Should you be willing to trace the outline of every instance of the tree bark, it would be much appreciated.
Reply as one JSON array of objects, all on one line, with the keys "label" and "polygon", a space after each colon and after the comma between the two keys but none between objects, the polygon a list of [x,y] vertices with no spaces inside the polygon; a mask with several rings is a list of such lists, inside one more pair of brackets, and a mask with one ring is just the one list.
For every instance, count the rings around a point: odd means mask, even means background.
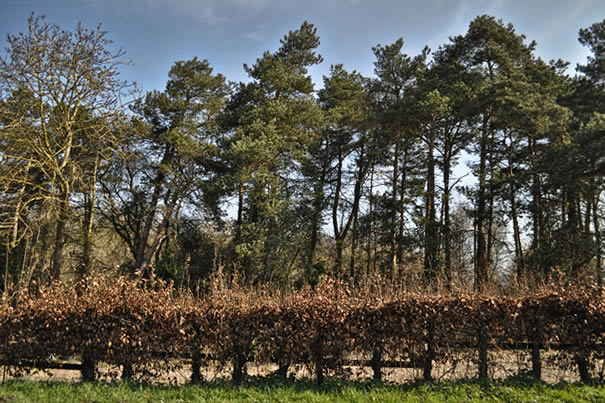
[{"label": "tree bark", "polygon": [[488,147],[487,143],[489,135],[488,122],[488,116],[484,114],[480,142],[479,188],[477,198],[476,233],[476,248],[475,283],[475,287],[478,291],[482,291],[486,288],[488,280],[488,268],[489,260],[486,239],[486,228],[485,228],[487,201],[486,193],[487,181],[487,165]]},{"label": "tree bark", "polygon": [[438,243],[439,245],[437,226],[435,220],[436,216],[435,209],[435,169],[434,146],[434,128],[432,125],[427,134],[427,143],[428,147],[427,158],[427,181],[425,199],[425,220],[424,243],[424,275],[427,285],[436,278],[436,272],[438,255]]},{"label": "tree bark", "polygon": [[400,131],[398,131],[396,135],[396,140],[393,161],[392,193],[392,205],[390,229],[390,252],[391,262],[390,262],[392,277],[395,278],[397,274],[397,208],[396,210],[397,202],[397,196],[399,191],[398,182],[399,170],[400,139]]},{"label": "tree bark", "polygon": [[52,262],[51,273],[51,281],[56,281],[60,279],[62,270],[63,260],[63,256],[66,234],[65,236],[66,218],[66,214],[62,211],[61,211],[57,220],[56,226],[55,237],[55,242]]},{"label": "tree bark", "polygon": [[595,237],[595,241],[596,247],[595,246],[596,268],[595,266],[597,285],[603,285],[602,260],[601,253],[602,253],[601,244],[601,239],[600,226],[598,212],[598,202],[600,198],[600,192],[597,192],[596,198],[595,196],[592,201],[593,215],[593,224]]}]

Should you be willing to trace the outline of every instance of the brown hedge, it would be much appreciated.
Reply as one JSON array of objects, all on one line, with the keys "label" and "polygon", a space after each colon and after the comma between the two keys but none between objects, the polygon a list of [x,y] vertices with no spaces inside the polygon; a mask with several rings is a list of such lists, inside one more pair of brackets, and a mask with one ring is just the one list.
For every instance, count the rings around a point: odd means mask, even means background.
[{"label": "brown hedge", "polygon": [[43,362],[56,358],[78,357],[90,367],[82,373],[86,379],[94,378],[94,363],[101,362],[122,366],[126,375],[156,375],[184,362],[174,358],[191,358],[194,381],[201,381],[200,366],[210,359],[214,365],[232,368],[234,381],[242,381],[247,361],[277,362],[280,375],[285,376],[290,366],[301,363],[312,369],[320,383],[328,371],[338,373],[351,358],[369,360],[376,378],[381,378],[381,363],[388,358],[408,362],[423,369],[425,379],[432,379],[434,363],[451,363],[462,359],[476,362],[479,376],[488,376],[488,350],[526,349],[531,355],[532,374],[541,377],[542,352],[551,349],[556,352],[558,366],[575,365],[582,380],[590,380],[593,363],[605,355],[605,290],[598,287],[548,287],[523,296],[510,297],[467,294],[437,295],[413,293],[379,297],[371,294],[355,293],[348,284],[333,280],[324,281],[316,288],[280,293],[237,286],[212,287],[204,296],[194,297],[155,280],[107,279],[88,278],[75,285],[56,284],[42,289],[34,295],[23,293],[10,299],[4,298],[0,307],[0,362],[16,366],[25,360]]}]

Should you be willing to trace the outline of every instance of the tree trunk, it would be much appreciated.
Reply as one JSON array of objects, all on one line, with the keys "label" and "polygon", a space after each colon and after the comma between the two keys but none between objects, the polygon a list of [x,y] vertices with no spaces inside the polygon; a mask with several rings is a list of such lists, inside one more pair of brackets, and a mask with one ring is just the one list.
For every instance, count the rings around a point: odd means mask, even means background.
[{"label": "tree trunk", "polygon": [[595,241],[596,247],[595,246],[596,268],[596,276],[597,284],[601,286],[603,283],[601,248],[601,239],[600,226],[598,212],[598,202],[600,198],[600,192],[597,192],[596,198],[595,196],[592,201],[593,215],[593,224],[595,237]]},{"label": "tree trunk", "polygon": [[306,265],[307,274],[309,274],[313,264],[316,249],[318,241],[318,235],[321,228],[321,217],[324,206],[324,190],[327,174],[329,167],[329,150],[330,148],[329,137],[326,141],[326,147],[324,151],[324,156],[319,180],[315,185],[313,200],[313,207],[311,229],[310,239]]},{"label": "tree trunk", "polygon": [[515,256],[517,268],[517,279],[519,280],[525,277],[526,274],[525,270],[523,253],[520,235],[520,228],[518,220],[518,216],[516,203],[516,199],[514,193],[514,189],[511,184],[510,200],[511,204],[511,213],[513,224],[513,234],[515,246]]},{"label": "tree trunk", "polygon": [[435,209],[435,170],[434,147],[434,128],[431,127],[427,136],[428,151],[427,156],[427,181],[425,199],[425,221],[424,244],[424,276],[428,285],[436,276],[438,245],[438,235],[437,226],[435,220],[436,216]]},{"label": "tree trunk", "polygon": [[372,270],[373,254],[373,241],[374,237],[373,218],[373,198],[374,176],[374,171],[373,166],[370,172],[370,183],[368,201],[368,232],[366,240],[366,252],[367,256],[366,275],[369,276]]},{"label": "tree trunk", "polygon": [[537,265],[538,272],[546,274],[547,268],[543,267],[543,264],[541,256],[543,226],[542,217],[541,187],[539,174],[536,172],[537,168],[537,160],[535,146],[535,141],[529,136],[528,141],[530,156],[530,166],[533,172],[531,189],[532,197],[531,206],[533,239],[532,240],[532,249],[534,254],[537,254],[538,258]]},{"label": "tree trunk", "polygon": [[488,280],[488,270],[489,260],[486,239],[486,228],[485,228],[487,201],[486,192],[487,182],[488,128],[488,117],[484,114],[480,144],[479,184],[477,199],[476,230],[476,248],[475,287],[478,291],[483,291],[486,287]]},{"label": "tree trunk", "polygon": [[444,157],[443,166],[443,173],[444,189],[442,205],[443,217],[443,236],[444,258],[444,272],[445,272],[448,284],[447,283],[448,290],[452,285],[452,275],[451,236],[450,207],[450,174],[451,169],[450,150],[446,150],[446,157]]},{"label": "tree trunk", "polygon": [[158,206],[161,194],[162,187],[164,183],[165,177],[161,167],[171,159],[171,152],[170,147],[168,144],[165,149],[162,161],[158,167],[155,179],[153,180],[154,188],[150,202],[146,212],[144,225],[142,231],[139,236],[136,249],[135,264],[135,268],[142,271],[145,270],[150,259],[146,259],[146,250],[148,246],[148,241],[152,230],[153,224],[156,214],[156,210]]},{"label": "tree trunk", "polygon": [[356,271],[355,263],[357,248],[359,240],[359,227],[358,222],[359,210],[359,206],[361,202],[362,192],[362,187],[367,171],[367,161],[365,161],[365,146],[362,144],[359,158],[357,164],[358,165],[356,181],[354,188],[354,193],[353,208],[351,214],[350,220],[352,220],[351,249],[350,270],[350,278],[354,280],[355,279]]},{"label": "tree trunk", "polygon": [[343,159],[342,154],[343,153],[339,152],[337,167],[337,171],[336,186],[334,193],[334,199],[332,209],[332,217],[333,231],[335,239],[336,247],[336,269],[337,273],[341,273],[342,263],[342,253],[343,243],[341,231],[340,226],[338,220],[338,215],[340,200],[340,195],[342,183],[342,171]]},{"label": "tree trunk", "polygon": [[56,281],[60,279],[62,269],[63,261],[63,255],[65,240],[66,214],[62,211],[59,215],[56,225],[55,240],[51,271],[51,281]]},{"label": "tree trunk", "polygon": [[392,195],[392,205],[390,229],[390,254],[391,260],[390,265],[393,278],[397,275],[397,209],[396,210],[397,203],[397,196],[399,191],[398,182],[399,170],[398,172],[399,164],[400,142],[400,134],[398,130],[397,134],[393,159]]},{"label": "tree trunk", "polygon": [[92,237],[94,225],[94,209],[96,201],[96,195],[97,173],[100,162],[100,158],[98,155],[95,160],[94,166],[91,178],[91,182],[90,194],[85,196],[85,226],[83,236],[83,252],[81,268],[81,275],[84,275],[90,272],[91,268],[92,250]]},{"label": "tree trunk", "polygon": [[[407,185],[408,168],[409,156],[409,147],[406,142],[406,147],[405,145],[401,174],[401,178],[399,208],[399,229],[398,234],[400,239],[403,239],[405,232],[405,204]],[[403,243],[399,241],[397,250],[398,256],[398,261],[401,262],[403,261]]]}]

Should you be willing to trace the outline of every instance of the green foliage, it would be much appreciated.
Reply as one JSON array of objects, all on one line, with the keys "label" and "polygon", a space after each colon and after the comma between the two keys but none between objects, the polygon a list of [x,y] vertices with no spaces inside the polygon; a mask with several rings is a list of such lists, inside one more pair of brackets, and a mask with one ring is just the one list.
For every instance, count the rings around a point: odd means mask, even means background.
[{"label": "green foliage", "polygon": [[[292,285],[318,284],[337,275],[359,281],[366,274],[387,275],[395,282],[412,283],[422,273],[426,283],[446,282],[448,287],[473,282],[479,290],[493,285],[514,288],[525,278],[544,282],[555,268],[576,281],[603,281],[603,200],[605,161],[604,21],[580,30],[580,41],[591,53],[585,65],[578,66],[578,77],[567,76],[565,61],[544,62],[535,55],[535,44],[495,17],[482,15],[471,21],[466,32],[454,37],[431,54],[427,47],[413,57],[403,52],[404,39],[374,47],[374,76],[369,78],[335,63],[317,93],[308,70],[321,62],[317,29],[307,21],[283,37],[275,51],[265,51],[247,71],[250,81],[233,85],[201,58],[174,62],[164,90],[150,92],[127,108],[120,103],[130,86],[120,81],[117,68],[123,53],[110,53],[106,32],[78,27],[71,33],[31,16],[28,33],[8,36],[7,57],[0,61],[0,259],[1,287],[9,294],[20,288],[38,288],[37,281],[120,267],[148,274],[154,266],[157,276],[189,289],[220,268],[253,284],[269,282],[285,289]],[[465,162],[475,183],[459,188],[469,178],[454,177]]]},{"label": "green foliage", "polygon": [[[305,21],[298,30],[289,32],[281,41],[281,46],[276,53],[265,52],[252,67],[244,66],[253,81],[241,87],[226,110],[235,131],[228,143],[228,156],[232,161],[233,182],[239,184],[240,200],[237,228],[236,250],[244,267],[246,275],[252,279],[288,278],[290,273],[276,270],[291,267],[283,254],[296,254],[300,244],[296,231],[297,224],[289,219],[293,214],[296,196],[301,190],[292,184],[296,179],[298,168],[307,158],[309,148],[315,140],[315,132],[321,121],[321,114],[312,96],[313,84],[307,72],[308,67],[321,62],[321,57],[314,52],[320,41],[313,26]],[[253,266],[261,258],[263,268],[261,273],[253,273]],[[252,240],[248,241],[251,233],[255,234]]]}]

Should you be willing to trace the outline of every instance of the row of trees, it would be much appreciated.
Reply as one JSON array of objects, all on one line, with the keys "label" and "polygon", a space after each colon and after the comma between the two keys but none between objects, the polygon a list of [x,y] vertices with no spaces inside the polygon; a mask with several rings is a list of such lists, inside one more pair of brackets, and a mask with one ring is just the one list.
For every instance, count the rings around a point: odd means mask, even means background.
[{"label": "row of trees", "polygon": [[555,268],[573,278],[590,277],[602,283],[602,197],[605,169],[605,20],[580,31],[580,42],[593,53],[574,78],[566,75],[567,63],[560,60],[547,63],[534,55],[535,44],[491,16],[480,16],[471,22],[467,31],[431,53],[427,47],[416,57],[404,53],[402,39],[372,48],[376,58],[374,77],[365,77],[340,65],[333,66],[317,92],[307,69],[321,62],[316,27],[306,22],[283,38],[277,52],[266,52],[251,66],[244,65],[250,81],[236,84],[215,73],[206,60],[177,61],[169,72],[166,90],[130,98],[132,86],[118,78],[122,52],[112,53],[105,32],[80,27],[71,33],[31,16],[28,33],[8,37],[8,56],[0,62],[0,223],[3,290],[118,266],[123,270],[147,272],[152,266],[161,275],[188,286],[220,267],[254,282],[313,283],[328,273],[358,279],[364,276],[387,275],[398,281],[421,280],[426,284],[472,284],[481,291],[491,284],[511,284],[520,279],[545,279]]}]

